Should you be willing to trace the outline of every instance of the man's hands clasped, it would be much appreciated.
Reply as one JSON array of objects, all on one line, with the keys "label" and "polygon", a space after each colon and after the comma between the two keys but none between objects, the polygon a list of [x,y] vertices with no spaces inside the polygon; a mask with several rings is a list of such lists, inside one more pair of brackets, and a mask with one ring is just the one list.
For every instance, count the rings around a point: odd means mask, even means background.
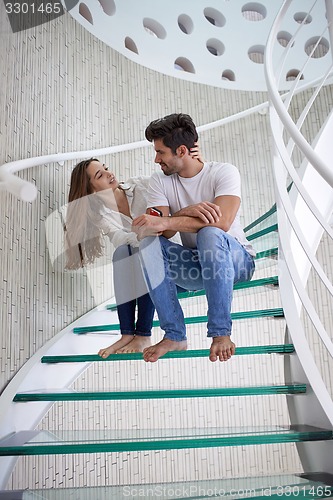
[{"label": "man's hands clasped", "polygon": [[148,236],[160,236],[164,231],[173,230],[172,219],[176,217],[189,217],[198,219],[205,224],[213,224],[218,223],[222,215],[220,207],[216,204],[206,201],[183,208],[171,217],[158,217],[147,214],[142,215],[133,220],[132,229],[138,236],[139,241],[140,240]]},{"label": "man's hands clasped", "polygon": [[222,215],[220,207],[216,204],[207,201],[205,202],[201,202],[197,204],[191,205],[182,209],[178,212],[173,215],[175,216],[186,216],[198,218],[207,224],[213,223],[217,223]]}]

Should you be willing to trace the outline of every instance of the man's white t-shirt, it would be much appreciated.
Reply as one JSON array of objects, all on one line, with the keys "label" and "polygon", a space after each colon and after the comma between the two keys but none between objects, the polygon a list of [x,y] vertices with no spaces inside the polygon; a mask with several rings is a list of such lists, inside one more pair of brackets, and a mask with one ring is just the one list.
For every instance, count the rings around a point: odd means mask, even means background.
[{"label": "man's white t-shirt", "polygon": [[[239,170],[233,165],[228,163],[212,162],[205,162],[201,171],[193,177],[189,178],[180,177],[177,173],[167,176],[162,172],[155,172],[151,177],[148,191],[147,208],[158,206],[169,206],[171,215],[188,206],[205,201],[213,202],[216,197],[224,195],[232,195],[241,198],[241,184]],[[238,210],[234,221],[229,229],[228,233],[237,239],[251,255],[255,256],[255,251],[250,243],[246,238],[240,222],[240,210]],[[190,248],[196,248],[196,233],[182,232],[180,234],[183,246]]]}]

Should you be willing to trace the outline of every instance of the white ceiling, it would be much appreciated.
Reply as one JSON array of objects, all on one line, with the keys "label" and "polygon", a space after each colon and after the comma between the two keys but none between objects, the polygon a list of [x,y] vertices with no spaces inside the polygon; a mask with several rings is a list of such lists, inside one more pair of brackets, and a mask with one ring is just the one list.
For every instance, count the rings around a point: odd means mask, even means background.
[{"label": "white ceiling", "polygon": [[[268,35],[273,22],[283,2],[282,0],[263,0],[252,2],[236,0],[136,0],[80,0],[69,12],[74,18],[95,36],[120,53],[139,64],[171,76],[218,87],[246,90],[266,90],[263,66],[263,55]],[[282,58],[283,48],[298,29],[307,12],[311,11],[291,49],[286,65],[281,77],[280,89],[287,89],[298,72],[302,71],[304,83],[322,74],[328,66],[330,57],[328,33],[323,33],[326,23],[324,0],[318,0],[312,9],[314,1],[306,0],[293,0],[279,32],[275,50],[276,64]],[[320,35],[324,36],[306,68],[302,69],[308,54]]]}]

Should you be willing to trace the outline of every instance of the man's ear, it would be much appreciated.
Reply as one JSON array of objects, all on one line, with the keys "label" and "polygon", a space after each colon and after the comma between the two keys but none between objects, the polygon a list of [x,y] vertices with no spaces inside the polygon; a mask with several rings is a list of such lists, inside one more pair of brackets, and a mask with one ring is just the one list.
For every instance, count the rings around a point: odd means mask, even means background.
[{"label": "man's ear", "polygon": [[176,152],[179,157],[182,157],[186,155],[188,151],[187,147],[185,145],[181,145],[177,148]]}]

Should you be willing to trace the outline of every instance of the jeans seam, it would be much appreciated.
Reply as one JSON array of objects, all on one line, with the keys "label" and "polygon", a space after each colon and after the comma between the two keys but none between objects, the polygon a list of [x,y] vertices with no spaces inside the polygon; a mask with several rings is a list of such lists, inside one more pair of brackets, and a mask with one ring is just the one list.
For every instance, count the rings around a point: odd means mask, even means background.
[{"label": "jeans seam", "polygon": [[[174,316],[176,316],[177,301],[180,308],[182,308],[181,307],[178,300],[175,296],[173,287],[176,286],[173,282],[169,272],[169,261],[167,249],[161,243],[162,249],[162,254],[164,254],[165,258],[163,259],[164,263],[165,275],[167,279],[168,283],[169,291],[172,303],[173,311]],[[172,338],[170,338],[169,334],[165,332],[164,338],[174,341],[181,341],[186,340],[186,328],[184,323],[185,331],[185,338],[180,340],[173,339],[174,335],[171,335]]]},{"label": "jeans seam", "polygon": [[135,332],[135,336],[136,335],[144,337],[148,337],[151,336],[151,332],[141,332],[136,330]]}]

